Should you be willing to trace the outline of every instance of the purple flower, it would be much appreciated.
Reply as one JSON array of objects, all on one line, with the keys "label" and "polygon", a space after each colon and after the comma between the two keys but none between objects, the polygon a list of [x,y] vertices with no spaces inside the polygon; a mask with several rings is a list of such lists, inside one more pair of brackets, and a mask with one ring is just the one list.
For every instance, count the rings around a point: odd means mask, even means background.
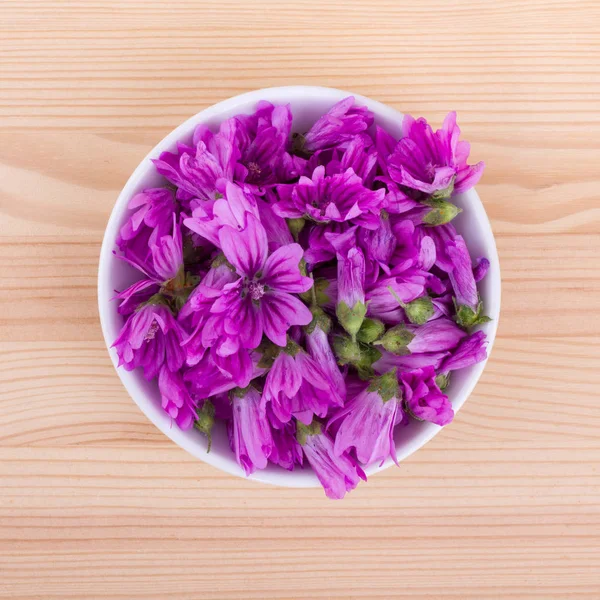
[{"label": "purple flower", "polygon": [[347,453],[337,456],[334,451],[334,444],[331,438],[321,427],[317,421],[308,426],[298,423],[297,438],[308,461],[322,485],[327,496],[332,499],[342,499],[348,491],[354,490],[360,479],[366,480],[366,475],[354,459]]},{"label": "purple flower", "polygon": [[453,420],[454,412],[451,404],[447,396],[441,392],[435,381],[435,370],[429,366],[423,368],[401,373],[400,378],[403,387],[406,409],[414,418],[431,422],[441,426],[447,425]]},{"label": "purple flower", "polygon": [[450,260],[446,251],[447,245],[454,240],[457,234],[455,227],[450,223],[439,226],[428,228],[428,234],[433,240],[436,250],[436,255],[435,266],[436,266],[446,273],[454,269],[452,261]]},{"label": "purple flower", "polygon": [[[192,392],[199,398],[208,398],[231,390],[238,386],[232,376],[224,373],[215,363],[210,353],[207,353],[197,364],[187,370],[183,375],[184,379],[189,385]],[[253,369],[250,379],[254,379],[264,374],[266,369],[257,366],[260,359],[260,354],[253,352],[251,356]]]},{"label": "purple flower", "polygon": [[477,258],[477,262],[473,270],[473,275],[476,282],[480,281],[484,278],[488,271],[490,266],[490,263],[488,259],[484,257]]},{"label": "purple flower", "polygon": [[257,469],[262,469],[266,467],[273,448],[273,442],[270,426],[266,414],[261,408],[261,397],[258,391],[251,386],[245,389],[236,389],[230,393],[233,417],[228,429],[230,445],[238,463],[245,470],[246,476],[252,473]]},{"label": "purple flower", "polygon": [[191,230],[216,246],[220,248],[219,232],[221,228],[226,225],[239,230],[244,229],[247,212],[259,218],[259,211],[256,199],[249,189],[230,182],[220,181],[219,186],[223,197],[212,203],[207,202],[197,206],[193,211],[191,218],[186,218],[183,223]]},{"label": "purple flower", "polygon": [[210,310],[216,299],[220,296],[225,285],[229,284],[238,279],[237,274],[225,263],[213,265],[196,288],[191,293],[178,315],[178,321],[188,333],[182,344],[186,350],[187,356],[186,361],[188,365],[192,366],[198,363],[203,356],[206,349],[202,342],[202,336],[204,328],[211,315]]},{"label": "purple flower", "polygon": [[346,397],[346,388],[343,375],[339,368],[335,357],[330,345],[328,337],[329,327],[326,323],[330,322],[323,312],[318,309],[312,309],[317,313],[313,322],[307,329],[306,334],[306,346],[310,355],[324,371],[333,385],[338,395],[343,401]]},{"label": "purple flower", "polygon": [[182,200],[188,200],[195,198],[202,200],[215,200],[218,196],[217,182],[223,178],[232,181],[236,175],[236,166],[240,153],[235,144],[236,128],[233,119],[222,123],[219,133],[213,134],[204,126],[197,129],[194,135],[195,148],[178,144],[177,153],[164,152],[156,159],[152,161],[158,172],[178,188],[177,197]]},{"label": "purple flower", "polygon": [[185,350],[181,347],[182,339],[182,332],[177,322],[168,308],[164,305],[150,304],[141,307],[128,318],[119,335],[113,344],[119,357],[119,366],[124,366],[126,370],[130,371],[137,367],[143,367],[145,378],[150,380],[157,376],[161,366],[166,363],[170,371],[178,371],[182,366],[185,359]]},{"label": "purple flower", "polygon": [[356,106],[354,102],[354,97],[350,96],[337,103],[313,125],[304,137],[303,150],[310,153],[322,149],[340,145],[351,140],[356,135],[366,130],[373,122],[373,115],[366,107]]},{"label": "purple flower", "polygon": [[163,365],[160,370],[158,378],[158,384],[161,396],[162,407],[165,411],[177,424],[180,429],[185,430],[191,428],[196,418],[196,411],[197,405],[192,399],[180,373],[170,371],[168,367]]},{"label": "purple flower", "polygon": [[407,328],[414,336],[407,346],[408,350],[412,353],[439,352],[448,351],[454,349],[467,334],[451,320],[446,318],[441,318],[436,320],[428,322],[421,326],[408,325]]},{"label": "purple flower", "polygon": [[325,370],[310,356],[306,353],[295,343],[290,340],[284,350],[279,353],[267,375],[263,393],[263,407],[270,403],[270,408],[273,414],[280,422],[285,423],[289,422],[293,416],[305,424],[311,423],[314,414],[323,418],[331,406],[343,406],[344,399],[340,392]]},{"label": "purple flower", "polygon": [[388,161],[389,174],[394,181],[409,188],[431,195],[437,194],[441,197],[448,197],[452,192],[459,193],[466,191],[475,185],[482,175],[484,164],[481,162],[471,167],[466,163],[471,148],[467,142],[459,141],[460,131],[456,123],[456,112],[450,112],[445,119],[442,128],[434,133],[427,121],[422,118],[416,120],[406,114],[403,120],[403,137],[398,143]]},{"label": "purple flower", "polygon": [[300,274],[299,265],[304,250],[297,244],[282,246],[269,256],[267,235],[263,226],[254,215],[247,213],[245,229],[238,231],[229,225],[219,229],[219,241],[226,258],[235,268],[240,277],[238,281],[225,286],[223,295],[212,305],[211,312],[220,315],[223,321],[226,334],[239,336],[243,348],[257,348],[264,333],[275,345],[286,346],[286,331],[293,325],[307,325],[313,319],[310,311],[294,294],[307,291],[312,285],[312,280]]},{"label": "purple flower", "polygon": [[394,251],[390,260],[390,267],[394,274],[403,272],[412,267],[418,262],[420,251],[415,226],[410,220],[403,219],[399,220],[395,219],[391,227],[396,242],[394,246]]},{"label": "purple flower", "polygon": [[372,140],[368,134],[360,134],[350,140],[345,149],[340,160],[334,159],[328,162],[326,169],[328,175],[342,173],[351,168],[358,177],[360,177],[364,185],[371,188],[376,173],[377,161],[377,152]]},{"label": "purple flower", "polygon": [[389,263],[396,246],[397,240],[396,236],[392,231],[390,220],[387,214],[382,213],[380,225],[376,230],[369,230],[360,227],[358,233],[358,240],[367,260],[367,280],[373,282],[377,280],[380,268],[388,275],[390,274]]},{"label": "purple flower", "polygon": [[[467,246],[462,236],[456,235],[453,239],[446,242],[445,250],[446,256],[450,264],[444,266],[449,267],[448,274],[455,295],[456,313],[456,320],[461,326],[468,327],[491,320],[482,314],[483,306],[477,291],[475,276]],[[487,269],[484,262],[484,274]]]},{"label": "purple flower", "polygon": [[[294,243],[294,241],[287,223],[284,219],[274,212],[273,205],[258,198],[257,203],[260,220],[267,234],[269,252],[273,252],[283,246]],[[271,190],[268,190],[266,197],[270,199],[270,194]]]},{"label": "purple flower", "polygon": [[312,268],[319,263],[331,261],[336,255],[333,247],[327,236],[330,233],[337,234],[342,233],[348,230],[348,225],[345,223],[332,222],[325,225],[312,225],[308,227],[307,236],[303,245],[306,247],[304,257],[307,263]]},{"label": "purple flower", "polygon": [[287,153],[286,148],[291,131],[292,117],[290,106],[274,106],[268,102],[261,100],[254,115],[239,115],[235,117],[238,126],[237,131],[237,142],[241,153],[240,162],[245,172],[243,180],[247,183],[257,186],[265,186],[295,178],[299,176],[304,166],[304,160],[300,158]]},{"label": "purple flower", "polygon": [[148,241],[152,233],[156,230],[155,237],[159,238],[169,233],[173,222],[173,215],[176,209],[176,205],[172,190],[165,188],[152,188],[143,191],[133,196],[128,205],[129,211],[135,211],[127,219],[120,231],[117,241],[117,247],[127,255],[127,249],[134,244],[141,241],[140,245],[149,255]]},{"label": "purple flower", "polygon": [[437,371],[442,363],[451,353],[447,351],[444,351],[403,355],[398,355],[385,351],[381,351],[382,357],[373,364],[373,369],[378,373],[385,373],[394,368],[402,371],[421,368],[430,366]]},{"label": "purple flower", "polygon": [[222,373],[226,377],[232,380],[237,387],[245,388],[255,376],[251,350],[242,347],[239,335],[233,335],[228,333],[225,328],[225,319],[220,315],[211,314],[204,324],[201,335],[201,343],[204,348],[210,348],[210,355],[213,363]]},{"label": "purple flower", "polygon": [[119,300],[118,313],[124,316],[127,316],[134,312],[139,305],[147,301],[155,294],[159,292],[161,286],[156,282],[149,279],[144,279],[136,282],[126,289],[116,294],[112,299]]},{"label": "purple flower", "polygon": [[367,310],[365,302],[365,258],[363,252],[356,245],[356,226],[341,234],[326,234],[327,238],[335,249],[338,262],[338,288],[336,314],[342,326],[353,336],[357,334],[364,319]]},{"label": "purple flower", "polygon": [[391,214],[405,215],[414,213],[416,208],[419,214],[418,221],[420,224],[422,220],[421,214],[426,214],[430,210],[412,198],[411,198],[394,183],[390,181],[386,183],[388,190],[385,198],[384,207],[387,212]]},{"label": "purple flower", "polygon": [[362,181],[350,167],[342,173],[326,176],[324,166],[319,166],[313,172],[312,179],[302,176],[298,183],[276,186],[281,201],[274,206],[274,211],[281,216],[287,218],[299,218],[307,216],[318,223],[339,222],[351,221],[364,227],[374,229],[379,225],[379,215],[385,200],[385,190],[372,191],[364,186]]},{"label": "purple flower", "polygon": [[486,337],[483,331],[478,331],[473,334],[462,339],[452,354],[443,361],[439,369],[443,373],[450,371],[464,368],[485,360],[487,356],[485,345],[486,343]]},{"label": "purple flower", "polygon": [[473,273],[472,262],[465,242],[462,236],[458,235],[451,241],[447,242],[446,247],[446,252],[448,257],[452,264],[452,268],[448,273],[456,298],[457,304],[461,305],[465,305],[475,311],[479,302],[475,279]]},{"label": "purple flower", "polygon": [[176,277],[180,270],[183,270],[183,249],[181,228],[177,222],[174,214],[173,217],[173,230],[172,235],[164,235],[160,237],[150,246],[152,257],[153,271],[158,281],[166,282]]},{"label": "purple flower", "polygon": [[[293,470],[296,464],[302,465],[303,461],[303,453],[301,447],[296,438],[296,424],[293,420],[284,424],[277,422],[276,426],[273,425],[273,420],[277,421],[276,417],[271,417],[270,420],[272,425],[271,432],[273,442],[272,451],[269,457],[269,461],[289,471]],[[268,407],[266,412],[269,413]]]},{"label": "purple flower", "polygon": [[389,178],[388,175],[388,160],[398,142],[391,134],[378,125],[375,127],[375,146],[377,153],[379,168],[383,174],[386,181],[387,182]]},{"label": "purple flower", "polygon": [[335,438],[334,451],[337,457],[354,448],[359,462],[367,466],[374,463],[382,464],[391,455],[397,465],[395,442],[393,436],[395,425],[402,420],[402,411],[400,405],[401,397],[395,368],[387,373],[372,380],[368,387],[347,403],[343,409],[336,413],[329,423],[341,421]]},{"label": "purple flower", "polygon": [[406,305],[425,293],[426,278],[420,271],[412,270],[403,273],[399,276],[380,279],[366,291],[367,310],[368,316],[379,319],[386,323],[395,324],[404,320],[405,316],[399,300]]},{"label": "purple flower", "polygon": [[237,387],[247,387],[254,376],[254,366],[251,354],[251,351],[240,347],[239,337],[233,336],[223,335],[216,344],[211,347],[211,356],[214,363],[217,367],[226,377],[230,377]]}]

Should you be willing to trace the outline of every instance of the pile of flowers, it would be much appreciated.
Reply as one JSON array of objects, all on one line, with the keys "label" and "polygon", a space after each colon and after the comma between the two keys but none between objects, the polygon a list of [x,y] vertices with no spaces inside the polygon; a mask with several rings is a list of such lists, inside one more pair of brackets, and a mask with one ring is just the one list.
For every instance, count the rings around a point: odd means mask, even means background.
[{"label": "pile of flowers", "polygon": [[141,279],[115,297],[125,324],[114,344],[121,367],[141,370],[148,380],[156,379],[164,410],[181,429],[195,428],[209,439],[216,418],[226,422],[231,450],[247,475],[272,463],[288,470],[311,466],[330,498],[341,498],[365,476],[363,467],[396,458],[394,431],[415,418],[443,426],[453,420],[453,407],[445,392],[452,372],[486,359],[485,334],[472,328],[486,320],[476,284],[485,276],[490,262],[480,257],[473,264],[465,241],[450,222],[460,212],[452,197],[473,187],[483,172],[483,163],[468,165],[469,143],[460,140],[455,112],[448,115],[437,132],[424,120],[404,116],[400,141],[375,124],[372,113],[349,97],[336,104],[305,133],[293,133],[291,108],[260,101],[254,114],[231,117],[215,132],[202,125],[196,128],[192,140],[152,161],[166,185],[142,191],[130,200],[128,217],[117,240],[118,255],[141,272]]}]

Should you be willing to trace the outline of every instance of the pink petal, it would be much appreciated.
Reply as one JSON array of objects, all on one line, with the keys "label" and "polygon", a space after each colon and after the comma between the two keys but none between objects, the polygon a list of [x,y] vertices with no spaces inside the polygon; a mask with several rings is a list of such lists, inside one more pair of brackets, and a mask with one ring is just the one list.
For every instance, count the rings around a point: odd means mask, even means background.
[{"label": "pink petal", "polygon": [[309,309],[303,304],[301,300],[286,293],[274,291],[270,291],[263,296],[261,300],[261,310],[264,322],[264,333],[272,342],[282,347],[286,346],[286,332],[293,325],[308,325],[312,320],[312,315]]},{"label": "pink petal", "polygon": [[281,292],[300,293],[307,291],[312,287],[312,281],[309,277],[304,277],[300,274],[299,265],[303,255],[303,248],[298,244],[289,244],[279,248],[268,258],[263,271],[261,282],[273,289]]},{"label": "pink petal", "polygon": [[230,226],[223,226],[219,232],[219,239],[221,247],[227,259],[236,269],[238,273],[251,278],[264,266],[267,259],[268,247],[268,241],[265,229],[254,215],[246,213],[246,227],[240,232]]},{"label": "pink petal", "polygon": [[228,334],[239,334],[241,343],[244,348],[251,349],[258,347],[261,341],[263,333],[263,315],[261,310],[261,306],[257,306],[248,296],[237,304],[229,315],[225,325],[225,329]]}]

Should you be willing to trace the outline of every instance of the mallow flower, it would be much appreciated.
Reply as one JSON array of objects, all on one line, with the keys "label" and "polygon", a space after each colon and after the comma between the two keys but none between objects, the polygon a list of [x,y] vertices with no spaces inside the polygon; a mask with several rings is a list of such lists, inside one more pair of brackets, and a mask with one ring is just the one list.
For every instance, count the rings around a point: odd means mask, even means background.
[{"label": "mallow flower", "polygon": [[402,124],[403,136],[388,159],[387,166],[391,179],[397,183],[407,187],[441,199],[448,197],[453,193],[462,193],[477,184],[483,172],[484,163],[480,162],[473,166],[466,164],[471,149],[467,141],[459,141],[460,130],[456,122],[456,112],[450,112],[446,117],[441,129],[434,132],[425,119],[420,118],[416,120],[409,115],[405,115]]},{"label": "mallow flower", "polygon": [[185,358],[185,351],[182,347],[183,332],[168,307],[162,304],[147,304],[142,306],[128,318],[119,335],[113,344],[119,358],[119,365],[130,371],[138,367],[143,368],[146,379],[151,380],[157,376],[163,364],[167,365],[170,371],[178,371],[183,365]]},{"label": "mallow flower", "polygon": [[367,466],[375,463],[381,465],[390,455],[397,464],[395,445],[393,435],[395,426],[402,420],[401,395],[395,368],[385,374],[372,378],[363,391],[349,401],[344,408],[339,411],[330,419],[329,424],[338,423],[334,446],[335,456],[340,456],[354,448],[359,462]]},{"label": "mallow flower", "polygon": [[270,404],[270,409],[275,417],[282,423],[287,423],[294,417],[305,424],[311,424],[314,415],[323,418],[331,407],[343,405],[344,398],[334,382],[323,367],[297,344],[290,339],[285,348],[278,353],[266,377],[262,399],[264,408]]},{"label": "mallow flower", "polygon": [[210,311],[223,320],[225,331],[229,336],[239,336],[242,347],[252,349],[258,346],[264,334],[274,343],[282,347],[286,345],[286,332],[292,325],[307,325],[313,319],[310,311],[295,294],[307,291],[312,285],[312,280],[300,274],[299,265],[303,252],[299,244],[290,244],[279,248],[269,256],[267,234],[262,224],[253,214],[245,213],[246,225],[241,232],[226,224],[219,231],[219,241],[224,254],[239,276],[239,280],[224,286],[222,296],[216,300]]},{"label": "mallow flower", "polygon": [[269,422],[266,414],[261,408],[261,399],[260,394],[254,387],[250,386],[244,389],[236,388],[229,393],[232,406],[232,417],[228,427],[230,445],[238,463],[244,470],[247,476],[257,469],[265,469],[273,448],[273,441]]},{"label": "mallow flower", "polygon": [[309,426],[299,422],[297,426],[297,438],[308,461],[322,485],[327,496],[332,499],[342,499],[348,491],[354,490],[360,479],[367,480],[366,475],[351,454],[345,453],[339,456],[335,453],[333,440],[318,421],[314,421]]},{"label": "mallow flower", "polygon": [[453,420],[454,412],[448,397],[440,390],[436,382],[436,375],[433,367],[427,366],[422,368],[406,371],[400,374],[406,409],[409,414],[417,419],[431,422],[441,426],[447,425]]}]

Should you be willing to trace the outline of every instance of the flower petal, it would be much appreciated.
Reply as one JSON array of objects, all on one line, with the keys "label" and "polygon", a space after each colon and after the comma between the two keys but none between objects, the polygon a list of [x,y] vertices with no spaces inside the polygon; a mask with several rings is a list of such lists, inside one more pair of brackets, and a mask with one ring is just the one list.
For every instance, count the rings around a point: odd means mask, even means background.
[{"label": "flower petal", "polygon": [[289,328],[294,325],[308,325],[312,320],[312,314],[306,305],[298,298],[286,293],[274,291],[266,292],[261,301],[261,311],[264,322],[264,333],[272,342],[283,347],[287,344],[286,333]]},{"label": "flower petal", "polygon": [[262,283],[277,291],[293,293],[301,293],[309,290],[312,286],[312,280],[301,275],[299,269],[299,265],[303,255],[303,248],[298,244],[291,244],[278,248],[266,261],[261,282]]},{"label": "flower petal", "polygon": [[242,231],[238,231],[232,227],[226,225],[219,230],[219,239],[221,247],[227,259],[236,269],[239,274],[251,278],[263,268],[267,259],[268,243],[266,231],[260,222],[254,215],[246,213],[246,226]]}]

